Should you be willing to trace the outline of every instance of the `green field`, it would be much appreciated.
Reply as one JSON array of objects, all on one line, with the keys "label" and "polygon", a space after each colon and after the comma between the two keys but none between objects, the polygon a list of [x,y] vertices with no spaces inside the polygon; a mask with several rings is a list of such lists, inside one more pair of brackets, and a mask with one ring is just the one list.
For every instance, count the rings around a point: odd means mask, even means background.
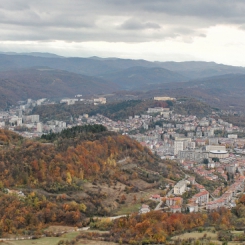
[{"label": "green field", "polygon": [[60,237],[47,237],[38,239],[26,240],[10,241],[6,241],[0,242],[1,245],[57,245],[60,240],[70,240],[76,237],[79,233],[80,232],[73,232],[65,234]]},{"label": "green field", "polygon": [[[80,232],[71,232],[65,234],[60,237],[47,237],[38,239],[30,240],[9,241],[2,241],[2,243],[0,239],[0,244],[3,245],[57,245],[60,240],[71,240],[77,236]],[[111,242],[107,242],[92,240],[82,239],[75,244],[80,245],[108,245],[106,244],[112,245],[116,245],[116,243]]]},{"label": "green field", "polygon": [[[172,237],[172,240],[182,239],[181,240],[192,238],[197,239],[203,238],[204,236],[204,234],[206,234],[206,238],[211,238],[210,240],[215,243],[218,244],[222,244],[222,242],[217,240],[217,233],[215,233],[208,231],[205,231],[201,232],[194,232],[186,233],[176,236]],[[228,244],[241,244],[241,242],[237,242],[229,241]],[[231,233],[242,233],[239,231],[234,231]]]},{"label": "green field", "polygon": [[201,232],[194,232],[186,233],[176,236],[172,237],[173,240],[182,239],[187,239],[192,238],[199,239],[203,237],[205,233],[207,236],[205,237],[211,237],[211,240],[217,240],[217,233],[202,231],[204,232],[199,233]]},{"label": "green field", "polygon": [[141,204],[132,204],[130,205],[121,207],[116,213],[116,215],[132,214],[134,212],[138,212],[141,206]]},{"label": "green field", "polygon": [[118,245],[118,243],[109,242],[97,241],[86,240],[82,240],[80,241],[75,245]]}]

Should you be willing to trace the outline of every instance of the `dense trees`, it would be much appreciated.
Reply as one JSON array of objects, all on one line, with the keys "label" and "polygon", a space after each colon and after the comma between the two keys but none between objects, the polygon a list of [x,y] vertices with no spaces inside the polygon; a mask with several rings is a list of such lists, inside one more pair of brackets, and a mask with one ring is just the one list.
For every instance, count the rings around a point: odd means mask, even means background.
[{"label": "dense trees", "polygon": [[4,150],[0,155],[0,176],[4,187],[26,185],[30,187],[40,187],[53,192],[68,190],[81,189],[82,185],[84,179],[94,179],[103,178],[103,174],[113,169],[115,170],[109,173],[113,174],[116,170],[116,161],[128,156],[138,161],[147,161],[152,162],[153,158],[150,152],[142,147],[140,144],[126,136],[119,135],[105,131],[103,126],[97,125],[93,126],[76,127],[72,129],[63,130],[60,134],[51,134],[44,137],[53,141],[55,138],[55,144],[34,142],[27,139],[20,147],[13,149]]},{"label": "dense trees", "polygon": [[12,144],[12,145],[16,144],[20,144],[23,140],[23,139],[24,138],[19,135],[8,130],[0,129],[0,145],[7,145]]},{"label": "dense trees", "polygon": [[174,109],[175,113],[187,115],[195,115],[199,117],[202,117],[208,115],[212,110],[212,108],[208,105],[200,101],[193,98],[183,98],[181,102],[182,103],[176,103],[174,107]]},{"label": "dense trees", "polygon": [[224,208],[222,208],[206,214],[202,213],[192,213],[186,214],[178,213],[174,214],[170,213],[166,213],[159,211],[153,211],[146,214],[140,215],[135,214],[129,217],[117,219],[114,223],[112,228],[110,234],[114,241],[123,241],[124,243],[137,244],[149,244],[164,243],[168,237],[174,235],[179,234],[183,232],[188,231],[195,229],[200,228],[211,226],[215,226],[219,230],[225,230],[234,228],[233,227],[231,215],[232,217],[231,211]]},{"label": "dense trees", "polygon": [[162,107],[166,108],[169,107],[168,103],[164,101],[144,100],[126,100],[128,101],[112,102],[101,105],[97,105],[89,104],[91,105],[81,103],[77,103],[74,105],[69,105],[60,104],[40,106],[34,108],[32,113],[40,115],[42,121],[45,121],[53,119],[60,120],[69,121],[71,116],[75,118],[85,113],[90,115],[95,115],[98,113],[110,118],[113,120],[122,120],[126,119],[130,116],[135,116],[133,115],[144,113],[150,107]]},{"label": "dense trees", "polygon": [[[145,149],[137,142],[128,137],[109,132],[101,125],[87,125],[89,126],[77,127],[65,130],[58,134],[49,134],[40,141],[24,140],[19,136],[8,131],[4,131],[0,132],[0,136],[7,144],[0,151],[0,233],[14,233],[26,230],[40,230],[48,224],[63,224],[80,226],[84,224],[85,216],[100,215],[105,215],[109,211],[102,205],[103,193],[90,193],[86,194],[86,200],[76,197],[72,199],[67,199],[65,193],[69,193],[68,191],[82,190],[85,182],[96,182],[105,183],[114,182],[121,179],[122,173],[120,169],[116,166],[116,162],[127,157],[138,163],[142,162],[153,163],[154,157],[149,150]],[[14,189],[24,188],[26,196],[13,195],[2,192],[5,188]],[[43,192],[47,193],[45,195],[41,194]],[[36,191],[32,192],[34,187]]]},{"label": "dense trees", "polygon": [[77,126],[70,128],[65,129],[63,130],[59,133],[54,133],[50,132],[49,134],[43,134],[41,137],[41,139],[46,139],[44,140],[52,141],[56,140],[60,138],[71,138],[80,137],[86,135],[90,133],[92,134],[99,133],[107,131],[106,127],[105,127],[102,125],[94,124],[96,125],[91,125]]},{"label": "dense trees", "polygon": [[165,242],[168,236],[177,233],[181,232],[185,230],[190,229],[201,226],[203,226],[207,219],[207,216],[204,214],[182,214],[178,213],[176,214],[164,213],[160,211],[155,211],[140,216],[136,214],[131,216],[127,218],[122,218],[115,221],[113,227],[111,231],[111,236],[113,236],[116,241],[122,240],[124,242],[132,244],[138,244],[139,242],[146,243],[161,243]]},{"label": "dense trees", "polygon": [[244,229],[245,205],[245,195],[242,195],[238,201],[238,205],[231,210],[224,208],[222,208],[205,213],[190,213],[186,214],[180,213],[166,213],[159,211],[154,211],[141,215],[136,214],[115,220],[110,231],[110,236],[113,241],[135,244],[149,244],[163,243],[171,236],[193,230],[202,230],[206,227],[213,227],[218,231],[217,238],[221,241],[244,241],[245,237],[243,233],[238,234],[234,234],[228,231],[235,228],[240,229]]},{"label": "dense trees", "polygon": [[61,199],[56,201],[55,203],[47,200],[45,196],[41,196],[36,194],[35,192],[31,192],[30,194],[25,197],[21,197],[14,195],[0,194],[0,215],[1,219],[0,226],[0,233],[14,233],[12,234],[23,232],[23,234],[36,232],[40,231],[49,224],[54,223],[69,225],[77,225],[82,226],[86,216],[82,213],[86,210],[86,206],[83,203],[79,204],[75,202],[68,202]]}]

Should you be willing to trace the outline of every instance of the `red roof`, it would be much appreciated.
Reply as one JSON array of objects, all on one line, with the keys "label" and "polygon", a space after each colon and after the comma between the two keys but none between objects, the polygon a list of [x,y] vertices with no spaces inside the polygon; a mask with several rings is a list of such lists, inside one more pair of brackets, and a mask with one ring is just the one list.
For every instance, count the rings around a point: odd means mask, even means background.
[{"label": "red roof", "polygon": [[152,195],[152,198],[160,198],[160,195]]},{"label": "red roof", "polygon": [[169,207],[172,209],[181,209],[181,207],[177,205]]},{"label": "red roof", "polygon": [[194,195],[193,197],[198,197],[209,194],[209,192],[207,191],[204,191],[200,192]]}]

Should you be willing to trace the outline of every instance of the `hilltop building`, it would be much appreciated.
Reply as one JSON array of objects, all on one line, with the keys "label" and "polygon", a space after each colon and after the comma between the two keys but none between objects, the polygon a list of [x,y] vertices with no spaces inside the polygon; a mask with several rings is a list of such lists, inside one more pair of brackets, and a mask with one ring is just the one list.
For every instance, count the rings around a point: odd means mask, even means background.
[{"label": "hilltop building", "polygon": [[94,105],[102,104],[106,104],[106,98],[102,97],[98,97],[100,98],[94,98]]},{"label": "hilltop building", "polygon": [[166,100],[174,101],[177,99],[175,98],[164,96],[162,97],[154,97],[154,100],[161,101],[168,101]]}]

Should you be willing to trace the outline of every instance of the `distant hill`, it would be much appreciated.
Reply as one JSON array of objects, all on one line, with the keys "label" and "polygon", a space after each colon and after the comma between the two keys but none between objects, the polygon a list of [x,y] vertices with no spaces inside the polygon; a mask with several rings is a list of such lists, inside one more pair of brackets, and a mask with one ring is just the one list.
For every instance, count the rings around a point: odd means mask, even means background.
[{"label": "distant hill", "polygon": [[162,95],[167,95],[177,97],[181,97],[183,96],[196,98],[200,100],[209,104],[210,106],[228,110],[231,109],[245,111],[244,107],[245,101],[244,93],[245,93],[245,74],[226,74],[228,75],[216,76],[203,79],[197,79],[192,81],[181,83],[167,83],[163,85],[154,86],[154,90],[149,87],[146,93],[141,94],[141,98],[148,98],[153,96]]},{"label": "distant hill", "polygon": [[2,108],[9,104],[12,104],[20,99],[46,97],[61,97],[73,95],[78,93],[87,94],[95,94],[126,90],[134,90],[134,92],[143,92],[145,97],[152,97],[156,95],[185,96],[197,98],[206,102],[213,106],[224,108],[232,108],[244,110],[243,106],[245,101],[244,94],[244,86],[245,68],[218,64],[211,62],[152,62],[144,60],[136,60],[112,58],[101,58],[97,57],[83,58],[66,58],[47,53],[32,53],[26,54],[6,53],[0,55],[0,105]]},{"label": "distant hill", "polygon": [[189,61],[187,62],[159,62],[160,66],[183,75],[184,76],[188,77],[191,79],[197,79],[215,76],[218,76],[228,74],[244,74],[245,72],[245,68],[243,67],[239,67],[220,64],[213,62],[190,61]]},{"label": "distant hill", "polygon": [[23,55],[39,57],[52,58],[61,58],[63,57],[55,54],[49,53],[36,52],[24,53],[8,52],[0,52],[0,54],[11,55],[18,55],[22,56]]},{"label": "distant hill", "polygon": [[212,108],[207,104],[200,101],[196,99],[190,98],[182,98],[180,102],[179,100],[176,104],[175,102],[173,109],[175,113],[185,115],[195,115],[200,118],[211,114],[211,113],[214,109]]},{"label": "distant hill", "polygon": [[181,82],[186,81],[189,79],[175,72],[162,68],[157,67],[155,68],[147,68],[139,66],[137,67],[133,67],[116,72],[103,75],[101,78],[115,83],[124,89],[140,89],[145,86],[152,86],[156,84],[159,84],[171,82]]},{"label": "distant hill", "polygon": [[164,68],[173,72],[175,72],[189,79],[203,78],[205,77],[222,75],[232,73],[240,73],[245,74],[245,67],[239,67],[217,64],[213,62],[201,62],[197,61],[185,62],[152,62],[144,60],[121,59],[117,58],[101,58],[97,57],[83,58],[73,57],[67,58],[48,53],[40,53],[36,52],[32,53],[19,54],[11,52],[13,53],[0,53],[0,71],[35,67],[36,66],[44,66],[56,69],[64,70],[75,73],[93,76],[99,76],[120,71],[134,67],[155,68]]},{"label": "distant hill", "polygon": [[12,54],[13,55],[0,54],[0,71],[7,71],[17,69],[24,69],[36,67],[50,67],[48,68],[63,70],[80,74],[88,75],[93,76],[98,75],[105,72],[110,72],[115,71],[115,68],[112,68],[102,62],[98,60],[94,60],[85,58],[75,58],[53,57],[44,57],[29,55],[19,55],[21,54],[16,55]]},{"label": "distant hill", "polygon": [[28,98],[36,99],[45,97],[46,98],[59,98],[64,97],[73,96],[78,93],[85,95],[91,95],[101,93],[111,92],[118,89],[117,85],[110,82],[104,81],[101,79],[82,75],[59,70],[55,70],[44,68],[37,68],[35,69],[20,70],[12,71],[0,72],[0,107],[5,108],[9,104],[15,104],[19,100],[24,100]]}]

